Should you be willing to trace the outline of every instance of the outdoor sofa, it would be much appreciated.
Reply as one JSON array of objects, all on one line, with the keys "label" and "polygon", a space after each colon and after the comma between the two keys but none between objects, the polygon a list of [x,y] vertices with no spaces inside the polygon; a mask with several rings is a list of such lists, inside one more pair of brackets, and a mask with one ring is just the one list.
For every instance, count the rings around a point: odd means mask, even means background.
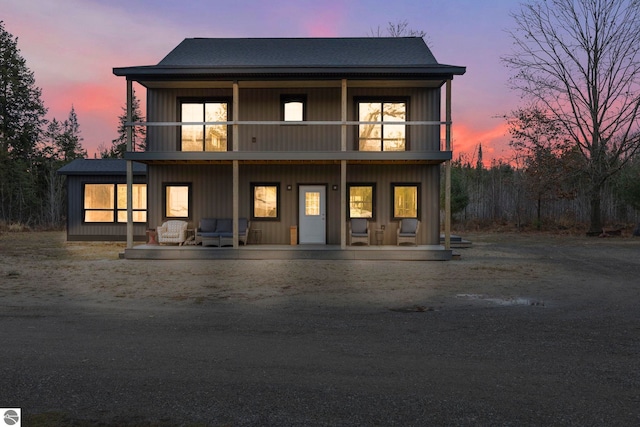
[{"label": "outdoor sofa", "polygon": [[[202,246],[216,246],[220,247],[233,245],[233,220],[228,218],[204,218],[200,220],[198,229],[196,231],[196,242],[202,244]],[[239,243],[246,245],[249,233],[250,221],[246,218],[239,218],[238,223],[238,237]]]}]

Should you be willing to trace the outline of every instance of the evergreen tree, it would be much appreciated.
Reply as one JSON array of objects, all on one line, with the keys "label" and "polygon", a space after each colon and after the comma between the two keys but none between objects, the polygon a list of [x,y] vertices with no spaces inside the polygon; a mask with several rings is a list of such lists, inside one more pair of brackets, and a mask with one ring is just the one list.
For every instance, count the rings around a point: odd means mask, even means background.
[{"label": "evergreen tree", "polygon": [[[127,148],[127,110],[126,105],[122,108],[122,114],[119,116],[118,137],[112,141],[112,147],[108,148],[100,147],[100,154],[102,158],[123,158]],[[139,126],[135,126],[132,132],[132,151],[144,151],[146,148],[146,128]],[[133,90],[132,99],[132,122],[143,122],[145,119],[141,112],[140,103]]]},{"label": "evergreen tree", "polygon": [[37,216],[39,203],[35,189],[37,180],[33,174],[37,142],[45,119],[46,110],[41,100],[41,90],[35,86],[34,74],[27,68],[26,63],[17,46],[17,39],[5,30],[4,23],[0,20],[0,221],[31,223]]},{"label": "evergreen tree", "polygon": [[72,106],[68,119],[62,123],[62,131],[54,141],[56,144],[60,154],[61,159],[67,162],[79,158],[86,158],[86,152],[82,147],[81,142],[83,139],[80,135],[80,131],[76,113],[74,107]]}]

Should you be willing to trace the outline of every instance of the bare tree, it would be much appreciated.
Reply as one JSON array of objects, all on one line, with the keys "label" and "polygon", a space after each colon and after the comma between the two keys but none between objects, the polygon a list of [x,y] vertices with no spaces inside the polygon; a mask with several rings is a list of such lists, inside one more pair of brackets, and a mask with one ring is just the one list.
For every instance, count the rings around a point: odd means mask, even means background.
[{"label": "bare tree", "polygon": [[377,28],[371,30],[369,35],[372,37],[419,37],[423,38],[426,36],[426,32],[421,30],[414,30],[410,28],[408,22],[405,20],[394,23],[389,21],[386,30],[382,30],[379,25]]},{"label": "bare tree", "polygon": [[501,60],[515,72],[510,81],[513,87],[554,118],[563,129],[572,145],[581,155],[584,170],[589,179],[590,217],[590,232],[600,231],[602,226],[601,194],[607,180],[621,169],[640,147],[638,135],[640,98],[640,0],[557,0],[539,1],[533,0],[520,6],[520,10],[512,15],[515,21],[515,29],[510,32],[515,45],[515,51]]}]

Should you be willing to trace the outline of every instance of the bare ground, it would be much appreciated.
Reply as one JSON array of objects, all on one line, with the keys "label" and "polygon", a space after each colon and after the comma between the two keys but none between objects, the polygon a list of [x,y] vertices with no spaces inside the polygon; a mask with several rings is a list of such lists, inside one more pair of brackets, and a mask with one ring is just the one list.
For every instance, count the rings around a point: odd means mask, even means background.
[{"label": "bare ground", "polygon": [[474,247],[459,250],[462,259],[450,262],[292,261],[136,261],[117,259],[123,244],[65,242],[63,232],[5,233],[0,235],[0,321],[2,381],[0,407],[21,407],[26,421],[48,425],[636,425],[640,424],[640,238],[624,237],[601,239],[567,235],[490,233],[465,234]]}]

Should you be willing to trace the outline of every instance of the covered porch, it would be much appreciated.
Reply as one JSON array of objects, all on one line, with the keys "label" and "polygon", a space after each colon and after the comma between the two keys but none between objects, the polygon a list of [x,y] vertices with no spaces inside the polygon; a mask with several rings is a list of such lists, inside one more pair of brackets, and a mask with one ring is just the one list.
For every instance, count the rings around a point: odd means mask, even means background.
[{"label": "covered porch", "polygon": [[406,261],[447,261],[453,258],[452,250],[446,249],[444,245],[392,246],[349,246],[344,248],[339,245],[250,245],[238,247],[205,247],[192,245],[180,246],[173,246],[142,244],[127,248],[120,254],[122,258],[134,260],[275,260],[301,259],[322,260],[383,260]]}]

